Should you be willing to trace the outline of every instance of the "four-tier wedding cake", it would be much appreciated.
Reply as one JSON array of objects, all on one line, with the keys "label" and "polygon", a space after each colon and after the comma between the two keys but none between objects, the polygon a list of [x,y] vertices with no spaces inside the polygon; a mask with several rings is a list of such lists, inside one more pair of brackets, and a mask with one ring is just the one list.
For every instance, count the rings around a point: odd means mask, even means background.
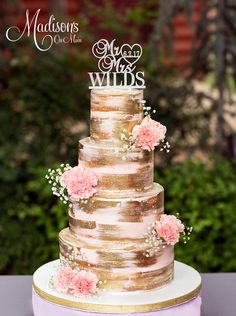
[{"label": "four-tier wedding cake", "polygon": [[[137,313],[148,312],[152,315],[200,316],[200,295],[201,279],[197,271],[186,265],[179,262],[174,262],[174,245],[182,238],[186,243],[193,228],[185,226],[176,215],[164,215],[164,188],[159,184],[153,182],[154,161],[153,150],[157,145],[162,150],[169,151],[169,144],[165,141],[166,127],[151,118],[151,109],[147,107],[143,98],[143,87],[124,86],[94,87],[91,91],[91,114],[90,137],[79,141],[79,157],[78,166],[72,168],[67,164],[63,164],[56,170],[49,169],[46,177],[52,186],[53,193],[59,197],[64,203],[68,203],[69,227],[64,229],[59,233],[60,259],[46,264],[35,272],[33,280],[33,303],[35,316],[65,316],[86,315],[110,313]],[[133,63],[129,62],[130,72],[134,70]],[[121,49],[121,57],[120,64],[125,55]],[[103,44],[99,42],[99,49]]]}]

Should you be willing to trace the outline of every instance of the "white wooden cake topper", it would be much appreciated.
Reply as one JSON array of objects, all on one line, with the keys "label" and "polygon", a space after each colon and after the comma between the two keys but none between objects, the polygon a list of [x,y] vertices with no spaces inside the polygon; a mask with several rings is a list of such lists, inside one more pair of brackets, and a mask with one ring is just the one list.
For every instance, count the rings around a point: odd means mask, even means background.
[{"label": "white wooden cake topper", "polygon": [[120,47],[115,45],[115,39],[109,42],[105,39],[101,39],[93,45],[92,50],[93,55],[98,59],[98,64],[99,72],[88,72],[91,81],[91,85],[88,89],[114,88],[145,88],[144,72],[139,71],[135,73],[136,65],[135,65],[140,58],[142,54],[142,47],[137,43],[132,45],[124,44]]}]

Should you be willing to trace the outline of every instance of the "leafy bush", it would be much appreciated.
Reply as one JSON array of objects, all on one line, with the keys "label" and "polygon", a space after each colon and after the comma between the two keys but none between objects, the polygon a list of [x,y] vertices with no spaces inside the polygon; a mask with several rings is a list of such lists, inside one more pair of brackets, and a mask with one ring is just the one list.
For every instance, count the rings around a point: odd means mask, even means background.
[{"label": "leafy bush", "polygon": [[76,146],[77,141],[87,133],[87,124],[89,101],[86,83],[83,77],[78,75],[77,64],[87,67],[86,60],[82,63],[65,52],[63,55],[58,56],[50,52],[41,55],[27,44],[23,50],[15,50],[14,46],[8,49],[5,55],[0,55],[1,72],[0,77],[0,172],[1,176],[0,189],[1,210],[0,215],[0,237],[1,241],[0,258],[0,271],[7,273],[30,273],[41,263],[56,256],[55,240],[51,246],[51,241],[56,239],[56,230],[62,226],[57,222],[61,207],[57,205],[53,206],[51,196],[43,184],[42,173],[40,167],[44,169],[56,162],[67,161],[73,165],[77,164],[78,154]]},{"label": "leafy bush", "polygon": [[14,209],[8,211],[7,224],[8,226],[7,231],[11,231],[11,235],[4,239],[5,244],[3,245],[2,254],[0,257],[0,265],[8,263],[12,271],[20,273],[31,273],[42,264],[50,260],[58,258],[58,235],[59,231],[67,226],[68,217],[67,212],[67,207],[52,195],[51,190],[44,177],[47,169],[38,167],[40,168],[35,169],[31,179],[26,183],[22,200]]},{"label": "leafy bush", "polygon": [[229,162],[225,160],[214,158],[207,165],[199,162],[188,161],[165,170],[162,174],[156,174],[156,180],[162,184],[165,188],[165,207],[168,212],[172,213],[178,211],[181,218],[188,226],[193,226],[193,231],[190,242],[186,246],[182,244],[176,247],[176,259],[194,266],[202,272],[209,271],[236,271],[236,260],[235,256],[236,250],[236,214],[235,210],[236,204],[236,176],[235,171]]}]

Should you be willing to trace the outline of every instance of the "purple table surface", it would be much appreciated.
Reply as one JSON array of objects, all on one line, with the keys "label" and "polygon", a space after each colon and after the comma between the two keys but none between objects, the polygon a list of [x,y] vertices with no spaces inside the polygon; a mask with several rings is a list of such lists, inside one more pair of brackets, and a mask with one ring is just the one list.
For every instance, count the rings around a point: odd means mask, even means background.
[{"label": "purple table surface", "polygon": [[[202,316],[236,316],[236,273],[208,273],[202,274],[203,282],[202,297],[203,301],[202,308]],[[32,276],[0,276],[0,316],[33,316],[31,300],[31,296]]]}]

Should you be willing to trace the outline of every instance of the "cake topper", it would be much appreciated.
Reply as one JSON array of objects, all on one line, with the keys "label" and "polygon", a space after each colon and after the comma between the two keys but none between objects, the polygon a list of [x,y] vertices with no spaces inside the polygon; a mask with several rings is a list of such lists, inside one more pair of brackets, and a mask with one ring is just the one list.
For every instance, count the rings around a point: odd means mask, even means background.
[{"label": "cake topper", "polygon": [[115,44],[116,38],[109,42],[105,39],[101,39],[95,43],[92,48],[92,52],[95,57],[98,58],[98,64],[99,72],[88,72],[91,82],[91,86],[89,86],[89,89],[109,88],[145,88],[144,72],[139,71],[135,72],[137,62],[140,58],[142,54],[142,47],[136,43],[132,45],[124,44],[120,47]]}]

